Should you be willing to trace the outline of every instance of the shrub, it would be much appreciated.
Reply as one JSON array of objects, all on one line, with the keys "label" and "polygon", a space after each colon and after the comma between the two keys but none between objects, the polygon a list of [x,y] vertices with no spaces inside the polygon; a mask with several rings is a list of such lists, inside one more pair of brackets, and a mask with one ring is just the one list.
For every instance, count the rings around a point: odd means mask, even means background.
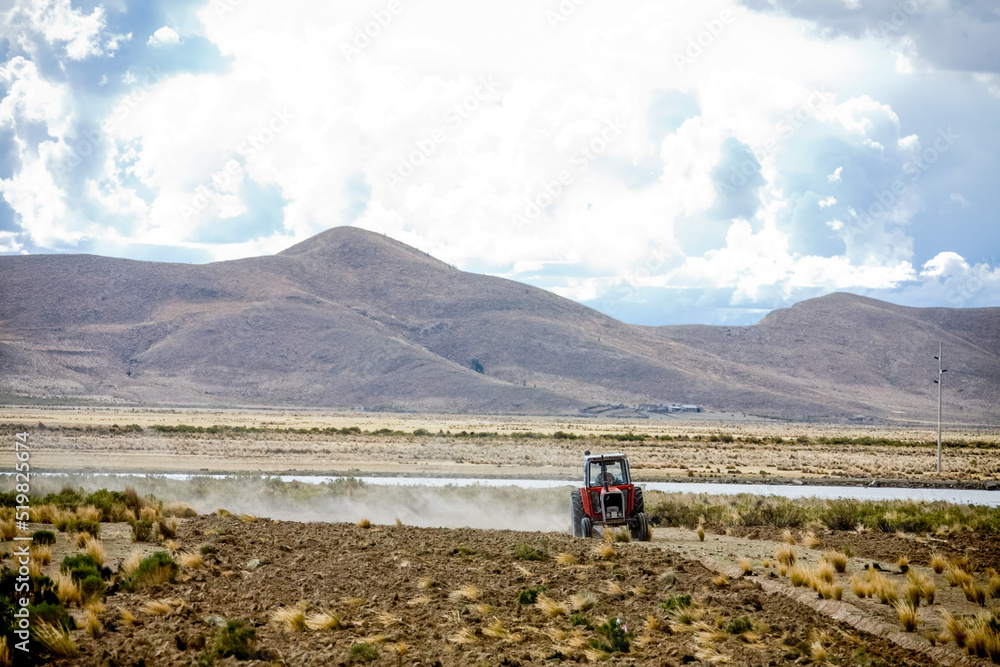
[{"label": "shrub", "polygon": [[80,583],[80,587],[82,596],[85,601],[98,598],[104,599],[106,592],[106,584],[100,576],[92,574],[82,579]]},{"label": "shrub", "polygon": [[153,523],[150,521],[139,520],[133,522],[132,525],[133,540],[136,542],[148,542],[152,535],[152,529]]},{"label": "shrub", "polygon": [[595,632],[607,639],[606,643],[596,639],[591,641],[591,647],[610,653],[619,652],[629,652],[630,648],[629,633],[626,633],[622,623],[617,619],[609,619],[603,624],[595,628]]},{"label": "shrub", "polygon": [[100,529],[100,525],[97,520],[85,519],[76,519],[69,519],[65,528],[65,532],[71,532],[88,533],[95,537],[99,534]]},{"label": "shrub", "polygon": [[535,586],[520,591],[518,597],[518,603],[524,605],[531,605],[537,602],[538,595],[546,591],[548,587],[541,585]]},{"label": "shrub", "polygon": [[364,663],[372,662],[378,659],[379,653],[376,647],[366,642],[359,642],[352,645],[348,651],[348,661]]},{"label": "shrub", "polygon": [[237,620],[227,620],[226,625],[222,629],[216,641],[212,652],[215,657],[221,658],[232,657],[238,660],[251,660],[259,657],[254,650],[256,639],[256,630]]},{"label": "shrub", "polygon": [[60,566],[60,571],[64,573],[69,573],[75,581],[79,581],[93,575],[101,579],[101,567],[91,554],[79,554],[72,556],[66,556],[63,560]]},{"label": "shrub", "polygon": [[45,530],[37,530],[32,535],[32,543],[39,545],[51,545],[55,543],[55,535],[51,531]]},{"label": "shrub", "polygon": [[526,541],[519,541],[515,548],[515,558],[520,560],[535,561],[539,561],[545,558],[545,551],[547,551],[546,544],[543,543],[543,550],[538,550],[531,546]]},{"label": "shrub", "polygon": [[123,588],[130,591],[148,587],[153,587],[164,583],[173,581],[179,569],[177,564],[166,551],[158,551],[142,560],[136,569],[121,582]]},{"label": "shrub", "polygon": [[746,616],[741,616],[733,619],[726,627],[726,632],[732,635],[739,635],[748,632],[753,628],[751,620]]},{"label": "shrub", "polygon": [[692,606],[692,598],[690,594],[687,595],[679,596],[670,596],[664,601],[660,603],[660,607],[668,614]]},{"label": "shrub", "polygon": [[855,526],[863,522],[864,516],[859,505],[856,501],[848,500],[833,500],[828,502],[826,509],[820,515],[820,520],[829,528],[835,530],[853,530]]},{"label": "shrub", "polygon": [[28,610],[31,619],[37,619],[64,630],[73,630],[76,626],[73,618],[61,604],[43,601],[34,605],[29,605]]}]

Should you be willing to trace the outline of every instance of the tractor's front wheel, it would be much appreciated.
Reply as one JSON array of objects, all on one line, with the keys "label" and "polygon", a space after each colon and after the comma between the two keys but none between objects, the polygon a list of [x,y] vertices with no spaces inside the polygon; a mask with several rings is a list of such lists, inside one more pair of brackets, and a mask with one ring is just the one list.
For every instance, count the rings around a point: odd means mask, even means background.
[{"label": "tractor's front wheel", "polygon": [[651,541],[651,532],[649,526],[648,520],[644,512],[640,512],[634,515],[634,522],[631,528],[631,538],[637,541]]},{"label": "tractor's front wheel", "polygon": [[634,505],[633,512],[637,514],[640,513],[644,513],[644,504],[643,491],[637,484],[634,488]]},{"label": "tractor's front wheel", "polygon": [[582,525],[581,521],[584,517],[584,512],[581,493],[580,489],[571,492],[571,524],[574,537],[582,537]]},{"label": "tractor's front wheel", "polygon": [[580,522],[580,526],[582,535],[581,536],[585,538],[589,538],[593,537],[593,526],[592,522],[590,518],[584,515]]}]

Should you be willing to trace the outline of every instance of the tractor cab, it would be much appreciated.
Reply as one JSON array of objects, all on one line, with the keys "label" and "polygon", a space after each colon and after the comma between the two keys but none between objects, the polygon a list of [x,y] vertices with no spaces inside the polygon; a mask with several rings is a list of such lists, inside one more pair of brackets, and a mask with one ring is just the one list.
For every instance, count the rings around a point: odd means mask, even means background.
[{"label": "tractor cab", "polygon": [[641,488],[632,484],[627,457],[622,453],[592,455],[588,450],[584,456],[584,486],[578,490],[574,490],[571,496],[571,516],[574,535],[590,537],[594,526],[600,526],[604,531],[608,527],[627,526],[636,540],[649,540],[649,531],[645,514]]},{"label": "tractor cab", "polygon": [[585,486],[589,488],[600,486],[618,486],[630,484],[630,474],[627,460],[623,454],[607,454],[609,455],[585,456]]}]

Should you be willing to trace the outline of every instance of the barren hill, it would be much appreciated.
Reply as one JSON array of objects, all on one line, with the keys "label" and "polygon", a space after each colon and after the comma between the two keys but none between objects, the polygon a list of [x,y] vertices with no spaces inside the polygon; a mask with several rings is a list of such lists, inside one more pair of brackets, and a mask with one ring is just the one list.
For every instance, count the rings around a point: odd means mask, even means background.
[{"label": "barren hill", "polygon": [[543,290],[499,278],[460,272],[403,243],[356,228],[339,226],[275,255],[202,265],[170,264],[70,255],[0,257],[0,398],[51,397],[187,405],[282,405],[459,412],[571,413],[597,403],[696,403],[712,409],[801,418],[925,418],[930,412],[938,340],[945,342],[949,402],[967,421],[996,418],[1000,401],[1000,309],[912,309],[845,294],[832,295],[774,312],[753,327],[640,327],[625,324]]}]

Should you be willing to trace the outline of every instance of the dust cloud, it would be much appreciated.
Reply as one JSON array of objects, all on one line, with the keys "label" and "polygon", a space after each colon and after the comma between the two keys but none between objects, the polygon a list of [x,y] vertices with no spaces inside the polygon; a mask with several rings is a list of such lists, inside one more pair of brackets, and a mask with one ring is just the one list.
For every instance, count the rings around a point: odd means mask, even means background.
[{"label": "dust cloud", "polygon": [[513,486],[493,487],[482,485],[423,486],[370,484],[349,477],[316,484],[258,476],[241,475],[222,478],[200,477],[184,480],[153,476],[99,475],[74,474],[33,477],[32,492],[38,495],[57,492],[64,487],[81,488],[87,493],[102,489],[122,491],[130,485],[142,496],[151,494],[165,503],[180,501],[188,503],[200,514],[214,513],[219,507],[234,513],[245,513],[284,521],[319,522],[356,522],[364,517],[376,524],[394,524],[398,519],[408,526],[491,529],[550,532],[568,532],[570,527],[570,484],[560,488],[532,489]]}]

